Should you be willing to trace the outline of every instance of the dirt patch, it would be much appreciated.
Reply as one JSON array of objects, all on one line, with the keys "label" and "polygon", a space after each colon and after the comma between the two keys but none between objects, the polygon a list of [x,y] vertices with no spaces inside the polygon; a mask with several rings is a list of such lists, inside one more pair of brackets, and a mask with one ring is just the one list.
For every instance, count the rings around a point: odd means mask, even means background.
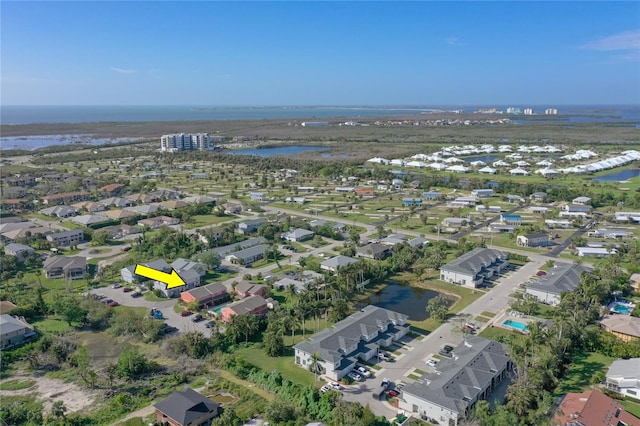
[{"label": "dirt patch", "polygon": [[24,380],[29,379],[36,381],[35,385],[30,388],[12,391],[8,390],[0,390],[0,397],[5,396],[19,396],[36,395],[38,400],[43,402],[45,411],[49,411],[54,402],[58,400],[62,401],[67,408],[67,413],[71,413],[79,411],[94,404],[97,393],[84,389],[73,383],[68,383],[61,380],[49,378],[45,376],[29,375],[22,376],[14,376],[5,380],[22,379]]}]

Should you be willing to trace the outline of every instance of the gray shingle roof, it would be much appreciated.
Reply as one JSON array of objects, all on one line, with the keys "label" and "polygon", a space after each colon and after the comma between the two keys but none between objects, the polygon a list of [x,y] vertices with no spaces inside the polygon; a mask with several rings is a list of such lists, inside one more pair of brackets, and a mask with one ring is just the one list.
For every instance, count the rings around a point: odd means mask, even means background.
[{"label": "gray shingle roof", "polygon": [[353,263],[357,263],[358,260],[350,257],[339,255],[325,261],[319,265],[323,266],[327,268],[336,269]]},{"label": "gray shingle roof", "polygon": [[575,290],[580,283],[580,277],[583,272],[589,272],[593,269],[583,265],[561,263],[557,263],[555,267],[544,276],[539,279],[538,282],[527,285],[527,288],[535,290],[542,291],[553,294],[560,294],[564,292],[570,292]]},{"label": "gray shingle roof", "polygon": [[469,252],[450,262],[441,268],[443,270],[456,272],[474,275],[481,271],[484,267],[490,265],[498,259],[506,259],[506,254],[498,250],[483,248],[478,248]]},{"label": "gray shingle roof", "polygon": [[209,399],[189,388],[185,389],[186,390],[173,392],[168,398],[154,405],[156,409],[177,422],[182,425],[187,425],[213,410],[217,411],[218,407],[217,403]]},{"label": "gray shingle roof", "polygon": [[211,249],[211,251],[217,254],[222,257],[226,256],[227,254],[254,246],[265,243],[266,239],[263,237],[257,237],[253,238],[250,238],[246,240],[236,243]]},{"label": "gray shingle roof", "polygon": [[247,259],[248,258],[252,258],[259,254],[263,254],[270,246],[266,244],[260,244],[255,246],[234,252],[228,254],[228,256],[233,256],[241,260]]},{"label": "gray shingle roof", "polygon": [[507,355],[507,346],[478,336],[468,336],[464,342],[453,350],[454,358],[441,360],[438,364],[436,373],[427,373],[417,382],[406,385],[403,392],[444,407],[450,410],[463,414],[468,406],[466,399],[473,400],[490,384],[492,378],[506,367],[510,359]]}]

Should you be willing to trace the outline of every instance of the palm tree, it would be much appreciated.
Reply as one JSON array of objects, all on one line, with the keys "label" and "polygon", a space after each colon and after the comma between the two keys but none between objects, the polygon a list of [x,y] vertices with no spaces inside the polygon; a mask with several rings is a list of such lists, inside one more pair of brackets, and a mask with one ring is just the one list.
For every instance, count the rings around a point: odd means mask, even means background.
[{"label": "palm tree", "polygon": [[319,372],[320,373],[322,373],[322,366],[319,361],[322,361],[318,352],[315,352],[311,357],[311,361],[309,365],[309,367],[310,371],[314,373],[315,377],[315,381],[317,381]]}]

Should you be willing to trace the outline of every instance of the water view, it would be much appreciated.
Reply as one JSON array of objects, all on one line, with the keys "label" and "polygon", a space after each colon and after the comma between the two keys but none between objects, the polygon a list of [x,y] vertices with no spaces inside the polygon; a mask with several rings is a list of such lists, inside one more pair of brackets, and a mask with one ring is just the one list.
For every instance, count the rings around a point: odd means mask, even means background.
[{"label": "water view", "polygon": [[399,312],[409,316],[410,320],[421,321],[430,317],[426,311],[427,302],[440,294],[434,291],[410,286],[411,285],[394,282],[390,282],[383,290],[369,297],[369,303],[383,308]]},{"label": "water view", "polygon": [[594,181],[623,181],[640,176],[640,169],[628,169],[609,174],[598,177],[591,179]]},{"label": "water view", "polygon": [[0,145],[1,149],[17,149],[32,150],[53,145],[65,145],[69,144],[88,145],[100,145],[108,143],[136,142],[139,138],[94,138],[90,135],[74,134],[76,135],[47,135],[35,136],[13,137],[4,137],[0,138]]},{"label": "water view", "polygon": [[296,155],[305,152],[327,150],[329,149],[327,147],[317,146],[288,146],[284,147],[258,148],[232,150],[225,151],[227,153],[237,155],[251,155],[263,157],[282,156]]}]

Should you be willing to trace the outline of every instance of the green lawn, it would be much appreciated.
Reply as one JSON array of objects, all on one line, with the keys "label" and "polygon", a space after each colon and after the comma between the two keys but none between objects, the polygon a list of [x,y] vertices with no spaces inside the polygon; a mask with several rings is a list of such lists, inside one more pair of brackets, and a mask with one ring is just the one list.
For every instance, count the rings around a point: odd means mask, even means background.
[{"label": "green lawn", "polygon": [[236,350],[235,354],[243,356],[246,361],[256,366],[265,371],[269,372],[277,370],[281,373],[283,377],[295,383],[303,385],[313,385],[314,381],[314,375],[310,372],[302,368],[295,365],[294,360],[293,349],[289,348],[287,351],[287,355],[279,357],[270,357],[265,354],[260,344],[254,344],[254,345]]},{"label": "green lawn", "polygon": [[185,229],[191,229],[204,226],[223,223],[234,219],[234,216],[226,216],[204,215],[194,215],[189,222],[183,225]]},{"label": "green lawn", "polygon": [[504,329],[500,327],[488,327],[481,331],[479,335],[482,337],[492,340],[507,342],[517,336],[523,336],[519,333],[515,332]]},{"label": "green lawn", "polygon": [[41,320],[34,321],[31,323],[40,333],[47,334],[59,333],[64,332],[70,329],[66,321],[59,319],[51,317],[46,318]]},{"label": "green lawn", "polygon": [[557,396],[571,392],[582,392],[589,389],[593,375],[599,372],[605,373],[615,358],[606,356],[596,353],[583,353],[575,358],[565,373],[564,377],[557,387],[554,395]]},{"label": "green lawn", "polygon": [[0,383],[0,390],[18,390],[27,389],[35,385],[36,381],[31,379],[22,380],[18,379],[11,379],[13,380],[8,380],[4,382]]},{"label": "green lawn", "polygon": [[626,410],[627,411],[637,417],[640,418],[640,403],[637,403],[629,400],[628,400],[621,401],[622,404]]}]

